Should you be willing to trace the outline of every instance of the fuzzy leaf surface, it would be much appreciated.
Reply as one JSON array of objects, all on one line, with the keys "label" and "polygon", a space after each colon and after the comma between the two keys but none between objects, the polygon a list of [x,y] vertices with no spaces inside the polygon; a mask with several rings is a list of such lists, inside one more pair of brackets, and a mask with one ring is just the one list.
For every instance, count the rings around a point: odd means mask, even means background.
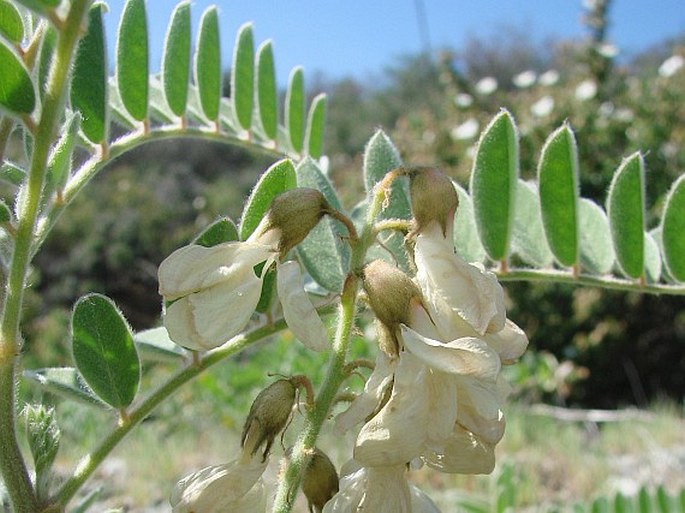
[{"label": "fuzzy leaf surface", "polygon": [[217,9],[213,6],[205,10],[201,18],[195,57],[195,78],[202,110],[207,119],[213,121],[218,118],[221,93],[221,60],[219,27]]},{"label": "fuzzy leaf surface", "polygon": [[147,18],[145,0],[127,0],[121,18],[117,41],[117,67],[116,71],[117,83],[121,100],[128,113],[137,121],[142,121],[147,118],[149,88],[148,77],[149,63]]},{"label": "fuzzy leaf surface", "polygon": [[162,66],[162,77],[164,93],[168,107],[177,117],[184,115],[187,103],[189,86],[191,46],[191,27],[190,6],[189,2],[185,1],[178,4],[172,14],[172,18],[166,36],[164,47]]},{"label": "fuzzy leaf surface", "polygon": [[579,202],[579,208],[580,260],[581,268],[593,274],[601,275],[609,273],[612,269],[615,261],[615,254],[611,239],[611,233],[607,216],[601,207],[589,199],[581,198]]},{"label": "fuzzy leaf surface", "polygon": [[7,41],[16,44],[22,41],[24,34],[24,28],[21,14],[11,2],[4,0],[0,0],[0,36],[4,36]]},{"label": "fuzzy leaf surface", "polygon": [[0,39],[0,79],[0,110],[6,110],[14,114],[31,114],[35,108],[36,102],[36,91],[28,71],[15,52]]},{"label": "fuzzy leaf surface", "polygon": [[236,39],[236,43],[234,48],[233,65],[231,71],[231,94],[233,107],[239,124],[244,130],[249,130],[251,126],[254,100],[254,40],[252,27],[252,23],[246,23],[240,27]]},{"label": "fuzzy leaf surface", "polygon": [[272,140],[276,139],[278,126],[277,105],[277,90],[273,49],[272,41],[266,41],[257,49],[257,68],[256,73],[257,97],[257,101],[260,123],[265,135]]},{"label": "fuzzy leaf surface", "polygon": [[291,72],[286,98],[285,123],[290,144],[295,152],[300,153],[303,147],[305,124],[305,104],[304,81],[304,74],[301,67],[297,67]]},{"label": "fuzzy leaf surface", "polygon": [[307,154],[316,160],[321,157],[323,153],[323,148],[326,112],[326,95],[322,93],[316,96],[312,101],[308,115],[306,127],[305,142]]},{"label": "fuzzy leaf surface", "polygon": [[661,236],[664,254],[664,258],[669,274],[675,279],[681,282],[685,282],[685,175],[683,175],[673,184],[667,198],[662,219]]}]

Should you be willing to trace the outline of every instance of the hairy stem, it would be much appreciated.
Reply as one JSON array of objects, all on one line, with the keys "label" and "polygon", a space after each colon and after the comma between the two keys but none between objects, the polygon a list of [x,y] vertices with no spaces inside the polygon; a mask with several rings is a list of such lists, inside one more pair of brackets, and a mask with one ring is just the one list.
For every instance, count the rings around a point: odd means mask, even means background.
[{"label": "hairy stem", "polygon": [[39,120],[36,124],[33,151],[25,187],[25,195],[20,207],[17,230],[5,293],[5,299],[0,328],[0,420],[0,467],[15,513],[34,513],[37,507],[37,500],[24,459],[18,446],[16,424],[15,387],[21,341],[19,331],[24,287],[31,257],[33,237],[42,193],[50,148],[56,134],[56,129],[63,111],[71,63],[89,5],[91,0],[73,0],[63,28],[59,34]]},{"label": "hairy stem", "polygon": [[182,386],[216,363],[236,354],[251,344],[272,335],[285,328],[285,323],[282,319],[276,322],[236,337],[224,345],[207,353],[180,370],[133,408],[127,411],[126,421],[121,423],[106,436],[95,449],[80,460],[70,478],[64,482],[56,494],[53,504],[64,508],[97,468],[128,433],[150,414],[156,407],[178,390]]}]

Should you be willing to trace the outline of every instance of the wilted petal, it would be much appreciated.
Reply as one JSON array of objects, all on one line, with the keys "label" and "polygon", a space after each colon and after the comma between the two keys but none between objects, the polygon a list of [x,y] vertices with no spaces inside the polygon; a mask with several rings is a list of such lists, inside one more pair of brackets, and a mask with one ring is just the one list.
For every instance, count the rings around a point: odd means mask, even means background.
[{"label": "wilted petal", "polygon": [[363,421],[379,408],[384,394],[392,382],[397,360],[391,359],[383,352],[379,350],[376,360],[375,367],[365,384],[364,390],[351,404],[348,409],[337,416],[335,422],[335,431],[340,434],[344,433],[355,425]]},{"label": "wilted petal", "polygon": [[419,235],[416,239],[415,258],[417,269],[417,279],[425,296],[431,301],[444,301],[459,315],[465,320],[481,335],[487,332],[496,332],[503,328],[506,316],[502,289],[494,274],[481,268],[467,263],[455,254],[450,241],[444,238],[438,230]]},{"label": "wilted petal", "polygon": [[178,482],[170,498],[173,513],[222,513],[228,511],[234,513],[266,511],[266,496],[264,486],[261,480],[261,476],[266,467],[266,462],[262,462],[257,458],[246,463],[240,463],[235,461],[222,465],[211,466],[188,475]]},{"label": "wilted petal", "polygon": [[401,326],[403,341],[407,350],[429,366],[447,373],[465,376],[471,376],[490,380],[494,382],[500,370],[500,359],[496,352],[483,341],[474,337],[465,337],[445,343],[425,337],[412,329],[403,325]]},{"label": "wilted petal", "polygon": [[241,331],[249,321],[257,305],[261,291],[261,281],[254,273],[252,267],[243,266],[236,269],[226,281],[180,299],[168,306],[164,315],[164,323],[172,340],[183,347],[199,350],[207,350],[223,344]]},{"label": "wilted petal", "polygon": [[431,369],[431,373],[429,381],[430,385],[430,410],[429,415],[430,421],[426,425],[427,440],[426,443],[428,447],[434,444],[440,445],[445,437],[449,436],[457,419],[458,407],[457,383],[459,379],[451,375]]},{"label": "wilted petal", "polygon": [[410,485],[411,503],[411,509],[412,513],[441,513],[440,511],[431,499],[423,492],[415,486]]},{"label": "wilted petal", "polygon": [[326,351],[329,347],[327,330],[319,316],[304,288],[304,283],[299,264],[294,261],[289,261],[278,266],[277,275],[277,289],[286,322],[293,333],[306,347],[315,351]]},{"label": "wilted petal", "polygon": [[477,435],[485,442],[495,444],[501,440],[505,430],[505,419],[500,407],[497,386],[483,386],[483,383],[476,380],[461,380],[457,392],[460,399],[457,423]]},{"label": "wilted petal", "polygon": [[412,500],[405,476],[405,465],[371,468],[362,468],[344,477],[340,483],[340,491],[323,507],[323,513],[412,513]]},{"label": "wilted petal", "polygon": [[485,442],[469,431],[457,425],[452,435],[446,442],[442,452],[427,451],[421,457],[427,465],[443,472],[471,474],[490,474],[494,468],[495,462],[494,445]]},{"label": "wilted petal", "polygon": [[210,247],[205,247],[197,245],[190,245],[180,248],[167,257],[160,265],[158,272],[159,286],[159,293],[167,300],[172,300],[201,290],[231,279],[234,273],[239,272],[245,267],[251,267],[273,256],[272,252],[267,246],[240,242],[229,242]]},{"label": "wilted petal", "polygon": [[500,332],[484,334],[484,339],[490,347],[494,349],[499,355],[503,364],[510,364],[516,361],[525,351],[528,345],[528,339],[525,333],[513,322],[507,319],[504,327]]},{"label": "wilted petal", "polygon": [[430,390],[428,380],[429,369],[417,358],[408,353],[403,353],[396,371],[391,398],[376,415],[363,426],[358,436],[354,452],[354,459],[366,466],[384,466],[405,464],[420,454],[427,436],[426,423],[430,421],[429,415],[430,403]]}]

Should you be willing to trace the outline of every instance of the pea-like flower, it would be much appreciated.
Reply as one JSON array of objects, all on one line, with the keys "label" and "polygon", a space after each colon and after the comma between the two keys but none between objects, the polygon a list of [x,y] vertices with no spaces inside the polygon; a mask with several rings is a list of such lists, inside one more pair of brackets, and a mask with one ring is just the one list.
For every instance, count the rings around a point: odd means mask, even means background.
[{"label": "pea-like flower", "polygon": [[[300,266],[295,262],[281,262],[289,251],[303,239],[329,208],[320,192],[313,189],[294,189],[275,198],[269,211],[247,241],[229,242],[210,247],[193,244],[178,249],[163,261],[159,268],[159,291],[167,305],[164,314],[164,323],[172,340],[182,346],[196,350],[208,350],[223,344],[242,331],[251,319],[259,300],[266,271],[276,262],[277,266],[277,291],[283,307],[285,320],[295,335],[309,348],[320,351],[327,349],[327,331],[304,289]],[[254,269],[263,262],[259,275]]]},{"label": "pea-like flower", "polygon": [[261,477],[267,464],[258,458],[236,460],[220,465],[209,466],[186,476],[178,482],[170,498],[173,513],[223,513],[229,511],[233,513],[247,513],[264,512],[266,508],[266,493],[264,484]]}]

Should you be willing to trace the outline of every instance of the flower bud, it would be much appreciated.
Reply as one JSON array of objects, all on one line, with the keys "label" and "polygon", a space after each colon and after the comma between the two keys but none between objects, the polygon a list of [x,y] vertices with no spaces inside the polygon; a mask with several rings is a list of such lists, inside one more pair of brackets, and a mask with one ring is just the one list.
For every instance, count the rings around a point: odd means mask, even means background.
[{"label": "flower bud", "polygon": [[251,407],[242,431],[241,444],[244,457],[253,456],[261,446],[265,444],[261,461],[265,461],[275,438],[284,428],[290,417],[295,400],[296,388],[290,379],[280,379],[261,391],[255,399]]},{"label": "flower bud", "polygon": [[302,474],[302,490],[309,503],[309,508],[310,512],[321,513],[325,504],[338,492],[339,488],[338,476],[335,467],[327,455],[318,448],[314,448],[312,456],[305,468]]},{"label": "flower bud", "polygon": [[304,239],[326,213],[332,209],[321,192],[312,188],[296,188],[283,192],[274,198],[262,224],[256,231],[256,236],[259,237],[274,229],[279,231],[278,250],[281,258],[285,257],[290,250]]},{"label": "flower bud", "polygon": [[419,168],[409,172],[410,182],[411,206],[415,224],[412,234],[420,233],[434,221],[440,224],[444,238],[451,234],[458,201],[458,195],[450,178],[437,168]]},{"label": "flower bud", "polygon": [[382,335],[381,339],[381,349],[391,357],[398,355],[401,345],[397,336],[400,324],[408,324],[410,320],[410,313],[412,300],[420,302],[422,297],[419,289],[409,276],[396,267],[382,260],[375,260],[364,266],[363,277],[363,285],[368,297],[369,303],[381,325],[379,331]]}]

